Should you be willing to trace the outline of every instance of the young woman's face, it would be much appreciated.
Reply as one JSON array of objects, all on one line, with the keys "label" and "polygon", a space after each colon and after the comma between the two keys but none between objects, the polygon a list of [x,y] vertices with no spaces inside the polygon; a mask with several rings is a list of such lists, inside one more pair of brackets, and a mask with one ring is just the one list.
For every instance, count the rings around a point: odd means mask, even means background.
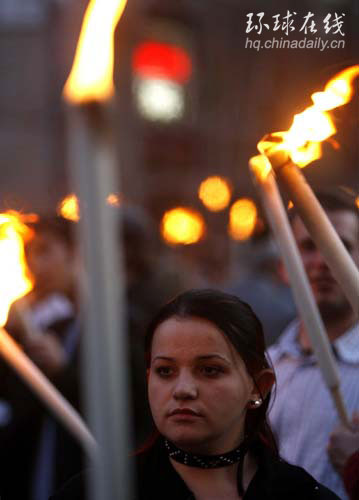
[{"label": "young woman's face", "polygon": [[242,441],[246,411],[249,401],[256,398],[258,394],[241,358],[222,332],[214,325],[208,321],[194,317],[184,319],[173,317],[160,324],[155,331],[152,344],[151,361],[148,376],[148,390],[150,406],[155,423],[160,433],[181,448],[189,451],[206,454],[217,454],[229,451],[235,447]]}]

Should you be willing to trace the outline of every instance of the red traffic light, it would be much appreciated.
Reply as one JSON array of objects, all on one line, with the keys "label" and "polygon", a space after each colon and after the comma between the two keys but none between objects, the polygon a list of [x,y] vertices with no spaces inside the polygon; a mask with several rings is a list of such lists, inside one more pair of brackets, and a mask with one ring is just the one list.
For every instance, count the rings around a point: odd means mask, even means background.
[{"label": "red traffic light", "polygon": [[164,43],[149,41],[145,41],[135,48],[132,59],[133,72],[142,78],[161,79],[167,79],[182,84],[186,83],[190,78],[192,71],[192,62],[190,57],[186,51],[182,48],[177,46]]}]

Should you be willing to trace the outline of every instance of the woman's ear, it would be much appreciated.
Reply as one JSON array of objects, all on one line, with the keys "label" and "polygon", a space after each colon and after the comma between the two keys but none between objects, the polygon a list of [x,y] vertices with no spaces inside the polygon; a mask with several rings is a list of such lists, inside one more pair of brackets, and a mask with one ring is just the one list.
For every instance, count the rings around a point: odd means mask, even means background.
[{"label": "woman's ear", "polygon": [[275,381],[275,376],[273,370],[269,368],[267,368],[258,373],[255,378],[255,384],[253,388],[252,395],[252,401],[264,400],[271,389]]}]

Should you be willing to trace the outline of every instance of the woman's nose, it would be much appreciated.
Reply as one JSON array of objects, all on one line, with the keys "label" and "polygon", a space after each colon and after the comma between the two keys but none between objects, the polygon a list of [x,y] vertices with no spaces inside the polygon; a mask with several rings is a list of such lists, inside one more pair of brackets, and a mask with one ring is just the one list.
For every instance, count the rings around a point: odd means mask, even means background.
[{"label": "woman's nose", "polygon": [[176,400],[195,399],[198,395],[198,389],[195,381],[191,375],[187,374],[179,374],[175,384],[173,392],[173,396]]}]

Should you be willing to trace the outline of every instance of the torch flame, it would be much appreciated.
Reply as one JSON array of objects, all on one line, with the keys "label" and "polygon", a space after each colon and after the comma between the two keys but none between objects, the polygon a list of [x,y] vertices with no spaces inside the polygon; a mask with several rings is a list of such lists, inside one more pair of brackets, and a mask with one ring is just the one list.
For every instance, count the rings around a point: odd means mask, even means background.
[{"label": "torch flame", "polygon": [[255,228],[257,220],[257,209],[255,204],[252,199],[242,198],[235,202],[232,206],[230,210],[230,216],[229,225],[228,229],[230,234],[233,239],[241,241],[245,241],[251,237]]},{"label": "torch flame", "polygon": [[110,193],[107,197],[107,199],[106,200],[109,205],[116,207],[120,207],[121,205],[121,196],[118,194],[114,193]]},{"label": "torch flame", "polygon": [[259,155],[257,155],[251,158],[249,162],[251,168],[254,173],[258,179],[262,180],[262,181],[266,179],[272,168],[270,163],[267,157],[263,154]]},{"label": "torch flame", "polygon": [[[61,216],[66,219],[76,222],[80,221],[80,212],[79,201],[76,195],[72,193],[63,198],[60,202],[57,207],[57,214]],[[121,207],[121,195],[114,193],[110,193],[106,199],[107,204],[116,207]]]},{"label": "torch flame", "polygon": [[65,98],[72,102],[80,103],[93,100],[105,100],[110,98],[114,93],[113,78],[114,54],[114,31],[128,0],[91,0],[86,10],[72,69],[64,89]]},{"label": "torch flame", "polygon": [[174,244],[184,244],[186,245],[196,243],[203,237],[205,229],[205,224],[201,215],[194,210],[182,207],[177,207],[166,212],[163,216],[161,224],[161,230],[162,236],[167,243]]},{"label": "torch flame", "polygon": [[339,73],[328,82],[325,87],[324,92],[317,92],[312,95],[312,99],[317,109],[321,109],[323,111],[327,111],[345,104],[352,98],[353,92],[352,82],[359,74],[359,64],[348,68]]},{"label": "torch flame", "polygon": [[57,208],[57,213],[66,219],[76,222],[80,220],[80,213],[78,199],[73,193],[66,196],[59,204]]},{"label": "torch flame", "polygon": [[32,289],[33,285],[27,273],[27,269],[24,254],[24,241],[32,236],[33,232],[30,228],[23,223],[24,217],[13,211],[0,213],[0,273],[1,277],[0,302],[0,327],[6,323],[9,309],[12,303],[19,298],[26,294]]},{"label": "torch flame", "polygon": [[313,105],[307,108],[301,113],[294,116],[293,123],[288,131],[271,134],[258,143],[258,149],[263,155],[267,152],[283,151],[287,153],[296,165],[303,167],[322,156],[322,149],[321,142],[329,138],[337,132],[331,116],[326,112],[345,104],[351,99],[353,92],[353,80],[359,76],[359,65],[355,65],[344,70],[331,79],[326,85],[323,91],[312,94]]}]

